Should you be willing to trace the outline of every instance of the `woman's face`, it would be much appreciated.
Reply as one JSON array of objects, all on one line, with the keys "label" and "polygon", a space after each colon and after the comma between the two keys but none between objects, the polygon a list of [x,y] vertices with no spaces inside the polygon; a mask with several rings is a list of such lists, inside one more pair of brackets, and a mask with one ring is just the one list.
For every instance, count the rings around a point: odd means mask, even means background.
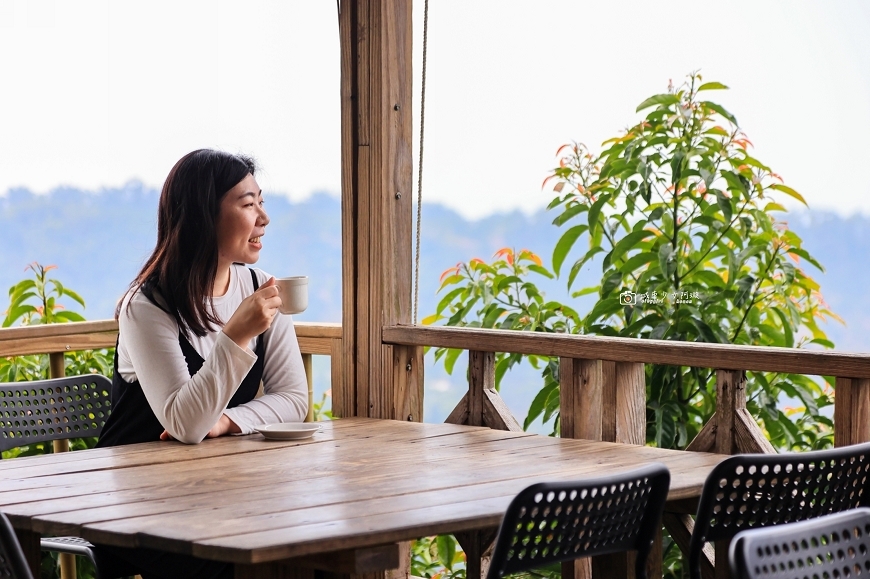
[{"label": "woman's face", "polygon": [[252,264],[257,262],[262,245],[262,237],[265,233],[265,227],[270,221],[263,207],[262,192],[253,175],[249,174],[222,198],[217,223],[217,236],[219,265],[228,266],[233,263],[241,263]]}]

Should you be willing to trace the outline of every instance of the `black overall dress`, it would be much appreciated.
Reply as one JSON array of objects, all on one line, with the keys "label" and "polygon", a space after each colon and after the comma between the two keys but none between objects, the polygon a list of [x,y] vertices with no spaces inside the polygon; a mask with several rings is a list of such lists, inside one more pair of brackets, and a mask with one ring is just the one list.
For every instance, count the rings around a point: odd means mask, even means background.
[{"label": "black overall dress", "polygon": [[[157,441],[164,430],[151,408],[138,381],[130,383],[123,379],[118,370],[118,355],[116,347],[111,397],[112,401],[112,411],[104,426],[96,447],[109,447],[136,443]],[[264,354],[265,354],[262,333],[257,339],[255,352],[257,360],[229,402],[227,407],[232,408],[253,400],[258,391],[263,372]],[[184,336],[183,332],[179,331],[179,345],[187,364],[189,373],[191,377],[199,371],[204,363],[203,359]],[[153,297],[152,292],[143,289],[143,294],[151,302],[162,310],[167,311]],[[254,290],[258,289],[259,285],[256,274],[250,269]]]},{"label": "black overall dress", "polygon": [[[140,573],[144,579],[220,579],[233,577],[233,565],[214,561],[207,561],[184,555],[161,552],[149,549],[134,549],[97,545],[95,552],[100,569],[110,577]],[[106,447],[157,441],[164,429],[149,405],[139,382],[126,382],[118,372],[118,356],[116,347],[112,388],[112,411],[100,435],[97,447]],[[262,333],[257,339],[255,352],[257,360],[229,402],[228,409],[255,399],[262,378],[265,350]],[[180,330],[179,335],[179,345],[187,363],[189,373],[192,377],[201,369],[204,361]],[[143,289],[143,295],[161,310],[166,311],[154,298],[152,292]],[[259,284],[254,270],[250,270],[255,292]]]}]

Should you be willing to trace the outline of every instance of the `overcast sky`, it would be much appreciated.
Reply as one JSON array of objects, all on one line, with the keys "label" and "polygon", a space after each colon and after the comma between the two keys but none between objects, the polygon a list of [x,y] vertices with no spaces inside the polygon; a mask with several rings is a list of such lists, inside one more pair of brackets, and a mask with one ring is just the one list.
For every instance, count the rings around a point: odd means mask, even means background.
[{"label": "overcast sky", "polygon": [[[755,154],[807,198],[812,208],[870,214],[870,137],[870,3],[861,0],[617,1],[549,0],[535,3],[503,0],[431,0],[424,199],[446,204],[471,218],[512,209],[534,210],[547,204],[551,194],[539,190],[560,145],[577,139],[593,148],[636,120],[635,105],[695,70],[732,88],[714,96],[735,114],[755,146]],[[266,191],[301,199],[320,189],[337,195],[340,187],[339,62],[336,6],[332,0],[195,0],[104,1],[0,0],[0,194],[19,185],[41,193],[63,184],[96,190],[137,179],[157,188],[177,159],[194,148],[213,147],[255,155],[265,169],[259,181]],[[415,71],[419,85],[422,0],[416,1]]]}]

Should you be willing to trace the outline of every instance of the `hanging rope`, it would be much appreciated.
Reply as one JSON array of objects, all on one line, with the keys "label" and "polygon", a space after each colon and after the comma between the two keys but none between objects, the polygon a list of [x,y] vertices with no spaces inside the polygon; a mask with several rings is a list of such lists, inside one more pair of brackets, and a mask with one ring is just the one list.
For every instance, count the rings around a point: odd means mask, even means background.
[{"label": "hanging rope", "polygon": [[426,84],[427,51],[428,31],[428,16],[429,0],[425,0],[424,8],[422,70],[421,93],[419,154],[418,169],[417,202],[415,256],[414,294],[413,313],[414,326],[418,324],[419,278],[421,227],[422,191],[424,137],[425,106]]}]

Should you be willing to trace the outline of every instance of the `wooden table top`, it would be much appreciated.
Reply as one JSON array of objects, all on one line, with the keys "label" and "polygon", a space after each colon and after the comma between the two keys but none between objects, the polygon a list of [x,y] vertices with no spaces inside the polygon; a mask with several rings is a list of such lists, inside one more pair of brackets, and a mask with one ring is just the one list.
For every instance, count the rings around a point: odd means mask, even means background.
[{"label": "wooden table top", "polygon": [[207,440],[196,446],[159,442],[0,461],[0,510],[7,514],[15,527],[45,535],[77,535],[94,542],[130,547],[143,546],[229,562],[250,564],[396,542],[441,533],[496,527],[513,496],[534,482],[594,477],[628,470],[652,462],[663,462],[672,472],[669,500],[697,497],[708,472],[725,456],[559,438],[465,426],[350,418],[326,423],[311,439],[299,441],[266,441],[260,434]]}]

